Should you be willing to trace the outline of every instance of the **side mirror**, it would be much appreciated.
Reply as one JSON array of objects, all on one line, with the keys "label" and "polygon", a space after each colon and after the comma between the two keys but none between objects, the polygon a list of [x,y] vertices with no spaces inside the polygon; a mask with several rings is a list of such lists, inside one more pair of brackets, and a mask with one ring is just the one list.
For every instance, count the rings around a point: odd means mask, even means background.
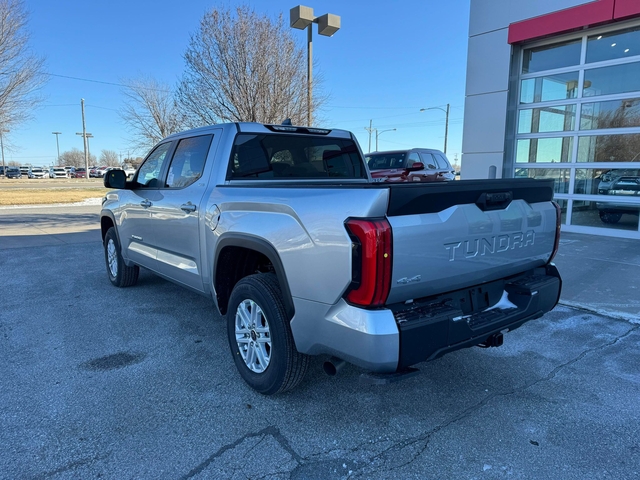
[{"label": "side mirror", "polygon": [[416,162],[411,165],[411,166],[407,168],[408,171],[412,171],[423,170],[424,168],[424,164],[420,162]]},{"label": "side mirror", "polygon": [[126,180],[126,173],[122,170],[109,170],[104,176],[103,183],[106,188],[123,189],[125,188]]}]

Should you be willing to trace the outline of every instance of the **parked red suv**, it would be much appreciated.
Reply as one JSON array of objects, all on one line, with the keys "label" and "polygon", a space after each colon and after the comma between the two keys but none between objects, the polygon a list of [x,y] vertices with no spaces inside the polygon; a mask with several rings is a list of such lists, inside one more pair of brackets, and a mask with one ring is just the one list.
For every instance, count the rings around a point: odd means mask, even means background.
[{"label": "parked red suv", "polygon": [[455,171],[444,154],[440,150],[421,148],[414,149],[393,151],[373,152],[365,156],[373,180],[380,182],[411,182],[415,181],[424,182],[455,180]]}]

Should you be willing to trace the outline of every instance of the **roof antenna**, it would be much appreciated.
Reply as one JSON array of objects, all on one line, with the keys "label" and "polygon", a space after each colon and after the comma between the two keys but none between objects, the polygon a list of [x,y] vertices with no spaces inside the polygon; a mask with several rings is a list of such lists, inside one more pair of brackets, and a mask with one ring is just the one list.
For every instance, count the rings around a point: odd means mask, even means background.
[{"label": "roof antenna", "polygon": [[285,119],[282,123],[282,125],[289,126],[293,125],[292,124],[292,122],[290,118]]}]

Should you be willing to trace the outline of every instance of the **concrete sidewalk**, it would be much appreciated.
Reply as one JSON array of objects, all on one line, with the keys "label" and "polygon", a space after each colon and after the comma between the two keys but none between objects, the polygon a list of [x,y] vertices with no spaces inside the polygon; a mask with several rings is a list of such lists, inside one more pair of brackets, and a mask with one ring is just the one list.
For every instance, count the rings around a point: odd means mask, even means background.
[{"label": "concrete sidewalk", "polygon": [[554,261],[562,275],[563,283],[561,302],[565,305],[584,309],[601,314],[640,323],[640,240],[617,238],[562,232],[559,251]]}]

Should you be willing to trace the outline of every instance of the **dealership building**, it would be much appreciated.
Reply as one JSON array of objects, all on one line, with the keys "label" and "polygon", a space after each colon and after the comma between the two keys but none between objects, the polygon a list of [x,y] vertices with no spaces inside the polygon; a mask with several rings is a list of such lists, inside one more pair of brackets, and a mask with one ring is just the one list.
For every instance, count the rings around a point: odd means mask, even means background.
[{"label": "dealership building", "polygon": [[471,0],[462,164],[462,178],[524,177],[553,179],[556,199],[562,208],[563,231],[597,234],[640,239],[639,219],[640,203],[640,0]]}]

